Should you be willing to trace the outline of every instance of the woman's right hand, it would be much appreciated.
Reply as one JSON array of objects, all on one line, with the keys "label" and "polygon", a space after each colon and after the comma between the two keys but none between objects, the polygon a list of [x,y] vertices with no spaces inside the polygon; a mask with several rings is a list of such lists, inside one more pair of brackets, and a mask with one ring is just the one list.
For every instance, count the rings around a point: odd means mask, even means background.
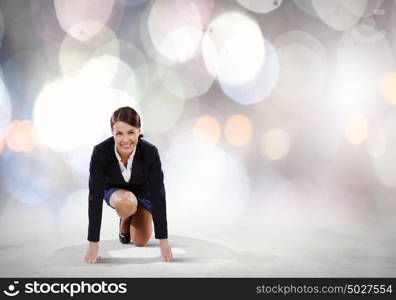
[{"label": "woman's right hand", "polygon": [[92,263],[90,264],[96,263],[98,258],[100,258],[100,256],[98,256],[99,248],[99,243],[97,242],[89,242],[89,245],[86,253],[85,260],[88,263]]}]

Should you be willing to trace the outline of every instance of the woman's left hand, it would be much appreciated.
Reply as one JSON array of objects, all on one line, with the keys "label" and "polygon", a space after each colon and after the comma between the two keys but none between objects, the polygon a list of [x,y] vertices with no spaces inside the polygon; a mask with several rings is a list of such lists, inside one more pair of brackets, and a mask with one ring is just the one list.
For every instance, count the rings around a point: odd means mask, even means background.
[{"label": "woman's left hand", "polygon": [[168,240],[166,239],[160,239],[160,245],[161,257],[163,261],[168,262],[173,258],[173,256],[171,248],[169,247]]}]

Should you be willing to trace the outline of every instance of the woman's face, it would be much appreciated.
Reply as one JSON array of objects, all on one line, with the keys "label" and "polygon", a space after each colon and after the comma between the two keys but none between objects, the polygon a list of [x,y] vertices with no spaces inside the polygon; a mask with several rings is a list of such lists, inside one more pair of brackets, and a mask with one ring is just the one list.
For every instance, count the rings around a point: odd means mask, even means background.
[{"label": "woman's face", "polygon": [[126,123],[121,121],[117,121],[113,126],[112,132],[117,150],[119,154],[125,156],[129,156],[133,151],[138,142],[138,138],[141,130],[137,128]]}]

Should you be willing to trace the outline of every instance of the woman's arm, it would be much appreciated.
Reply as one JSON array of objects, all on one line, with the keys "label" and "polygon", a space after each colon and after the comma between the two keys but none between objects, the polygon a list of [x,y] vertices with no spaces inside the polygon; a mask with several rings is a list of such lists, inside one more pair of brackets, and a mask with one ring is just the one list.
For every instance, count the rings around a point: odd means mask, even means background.
[{"label": "woman's arm", "polygon": [[161,166],[161,162],[159,156],[158,151],[155,147],[154,152],[154,159],[151,166],[150,166],[148,179],[150,194],[150,200],[152,203],[152,213],[153,217],[155,238],[158,239],[168,239],[167,226],[166,203],[166,198],[164,185],[163,180],[163,174]]},{"label": "woman's arm", "polygon": [[166,262],[168,262],[173,258],[173,254],[171,248],[169,247],[168,240],[166,239],[159,239],[160,248],[161,254],[162,259]]},{"label": "woman's arm", "polygon": [[98,256],[99,248],[99,243],[97,242],[89,242],[89,245],[86,253],[85,260],[88,263],[96,263],[100,256]]},{"label": "woman's arm", "polygon": [[159,154],[157,149],[155,148],[154,156],[154,160],[149,172],[149,177],[148,177],[150,189],[151,199],[153,206],[152,212],[153,216],[155,234],[155,238],[159,240],[161,255],[162,259],[167,262],[173,258],[173,255],[168,243],[167,223],[166,208],[166,200],[165,189],[163,181],[163,174]]},{"label": "woman's arm", "polygon": [[89,210],[88,208],[89,219],[88,236],[89,246],[86,254],[85,259],[88,263],[95,263],[98,258],[99,246],[100,231],[101,225],[103,204],[104,182],[104,162],[103,155],[95,147],[92,154],[90,163],[89,188]]}]

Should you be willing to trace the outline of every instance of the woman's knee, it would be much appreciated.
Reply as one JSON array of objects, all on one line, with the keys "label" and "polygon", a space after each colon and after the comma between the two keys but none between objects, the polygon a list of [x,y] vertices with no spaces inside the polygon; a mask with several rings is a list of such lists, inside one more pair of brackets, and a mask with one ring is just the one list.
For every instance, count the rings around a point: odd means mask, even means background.
[{"label": "woman's knee", "polygon": [[111,201],[115,208],[122,218],[126,218],[136,213],[137,207],[137,200],[133,193],[128,191],[124,191],[126,192],[120,192],[113,196],[115,196]]},{"label": "woman's knee", "polygon": [[151,237],[151,233],[149,236],[148,234],[144,236],[140,235],[139,236],[134,238],[133,240],[133,244],[138,247],[142,247],[145,246],[150,239]]},{"label": "woman's knee", "polygon": [[145,246],[152,236],[153,234],[153,229],[152,224],[146,228],[138,230],[134,229],[132,225],[131,230],[131,234],[134,246],[141,247]]}]

